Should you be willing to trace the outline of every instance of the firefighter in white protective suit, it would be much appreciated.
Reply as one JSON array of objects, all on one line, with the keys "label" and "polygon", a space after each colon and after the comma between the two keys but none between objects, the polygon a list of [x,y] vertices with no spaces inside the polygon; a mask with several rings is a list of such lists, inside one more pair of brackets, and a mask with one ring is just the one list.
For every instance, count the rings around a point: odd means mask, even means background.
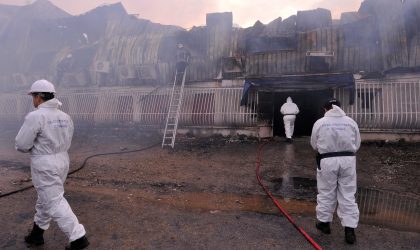
[{"label": "firefighter in white protective suit", "polygon": [[318,193],[317,198],[316,215],[317,219],[316,228],[326,234],[331,234],[330,223],[332,221],[334,212],[338,202],[337,214],[340,219],[345,232],[345,240],[348,244],[352,244],[357,240],[354,231],[358,224],[359,218],[359,212],[357,203],[355,201],[355,195],[357,187],[356,172],[356,161],[355,152],[359,149],[361,141],[358,125],[354,120],[347,116],[344,111],[340,108],[340,102],[335,99],[330,99],[324,106],[325,113],[324,117],[316,121],[313,127],[311,137],[311,146],[318,152],[317,157],[317,185]]},{"label": "firefighter in white protective suit", "polygon": [[68,238],[71,243],[65,249],[85,249],[89,244],[84,227],[78,220],[64,197],[64,185],[69,169],[69,157],[67,152],[70,147],[74,128],[70,116],[58,109],[62,105],[58,99],[54,98],[55,92],[54,85],[46,80],[38,80],[32,84],[29,94],[32,95],[35,111],[31,112],[26,116],[23,124],[15,139],[15,146],[18,151],[26,153],[29,152],[31,156],[31,176],[33,184],[37,192],[36,213],[34,217],[34,222],[32,230],[25,238],[25,242],[29,245],[44,245],[43,232],[49,228],[51,220],[55,221]]},{"label": "firefighter in white protective suit", "polygon": [[296,118],[296,116],[299,112],[299,110],[298,106],[294,103],[293,102],[291,97],[289,96],[284,104],[281,106],[280,111],[283,116],[284,128],[285,128],[286,142],[292,143],[292,138],[294,131],[294,126]]}]

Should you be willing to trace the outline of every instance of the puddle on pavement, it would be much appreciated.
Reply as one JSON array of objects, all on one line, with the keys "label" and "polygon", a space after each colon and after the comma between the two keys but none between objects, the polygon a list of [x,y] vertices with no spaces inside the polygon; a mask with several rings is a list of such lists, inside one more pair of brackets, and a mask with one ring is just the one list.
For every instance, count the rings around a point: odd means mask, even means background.
[{"label": "puddle on pavement", "polygon": [[3,168],[13,170],[17,170],[28,171],[30,167],[29,166],[27,163],[18,162],[14,161],[4,160],[0,160],[0,168]]},{"label": "puddle on pavement", "polygon": [[418,198],[391,192],[370,189],[358,188],[356,200],[359,206],[360,214],[360,222],[368,224],[379,225],[393,228],[398,230],[402,230],[420,232],[420,199]]},{"label": "puddle on pavement", "polygon": [[317,189],[316,184],[316,180],[312,180],[307,178],[297,177],[286,177],[273,179],[270,182],[271,189],[273,194],[281,196],[287,199],[288,198],[300,200],[312,201],[315,202],[316,200]]},{"label": "puddle on pavement", "polygon": [[[360,214],[360,222],[363,223],[390,227],[395,229],[420,232],[420,199],[418,198],[391,192],[363,188],[359,187],[356,196],[356,202],[358,203]],[[316,186],[316,180],[307,178],[297,177],[288,177],[287,179],[283,178],[272,179],[269,183],[272,188],[273,194],[284,197],[282,199],[299,200],[304,200],[316,202],[317,187]],[[295,211],[289,211],[293,213]]]},{"label": "puddle on pavement", "polygon": [[[224,211],[246,211],[273,214],[278,214],[279,212],[270,199],[265,195],[246,195],[226,193],[187,192],[179,190],[175,190],[171,193],[160,194],[156,192],[145,191],[144,189],[130,189],[126,191],[131,203],[137,199],[143,199],[150,202],[169,205],[174,207],[188,210],[205,211],[212,213],[218,213]],[[399,230],[420,232],[420,199],[389,192],[362,188],[358,188],[356,199],[360,210],[360,222],[362,223],[388,227]],[[291,214],[296,214],[310,216],[315,216],[316,196],[316,180],[299,177],[291,177],[287,180],[279,179],[275,179],[271,186],[278,188],[272,191],[283,208]],[[88,191],[99,192],[108,195],[119,191],[105,191],[108,188],[96,187]]]},{"label": "puddle on pavement", "polygon": [[[411,196],[393,192],[369,189],[359,187],[356,194],[356,200],[358,204],[360,213],[360,222],[363,223],[384,226],[400,230],[420,232],[420,196]],[[290,200],[291,203],[299,204],[299,201],[303,200],[312,202],[314,208],[316,204],[316,197],[317,193],[316,180],[306,178],[289,176],[294,169],[290,167],[295,165],[298,159],[296,158],[295,145],[291,144],[286,144],[280,151],[282,152],[281,160],[275,163],[282,167],[282,174],[281,178],[273,178],[277,173],[270,172],[271,170],[266,170],[262,175],[271,192],[276,196],[280,196],[285,200]],[[265,155],[272,155],[275,153],[267,153],[274,148],[267,147]],[[292,210],[288,212],[293,213],[297,211]],[[279,151],[276,147],[275,151]]]}]

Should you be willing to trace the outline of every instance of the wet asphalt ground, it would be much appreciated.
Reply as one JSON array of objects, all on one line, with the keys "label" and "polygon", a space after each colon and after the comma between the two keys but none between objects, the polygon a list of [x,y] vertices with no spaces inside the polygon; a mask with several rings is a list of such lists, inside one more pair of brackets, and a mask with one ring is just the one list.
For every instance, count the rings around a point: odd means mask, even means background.
[{"label": "wet asphalt ground", "polygon": [[[92,158],[84,168],[67,179],[66,186],[66,197],[81,223],[86,227],[91,244],[90,249],[312,249],[310,245],[280,213],[266,196],[255,177],[255,162],[259,141],[246,138],[227,139],[218,137],[205,139],[193,138],[181,138],[175,150],[162,149],[158,147],[143,152]],[[266,145],[260,175],[273,193],[301,227],[325,249],[420,249],[420,234],[391,227],[361,222],[357,230],[357,243],[351,246],[344,243],[344,233],[337,217],[332,223],[332,235],[323,235],[314,228],[315,175],[313,155],[306,138],[299,138],[292,144],[286,144],[279,138]],[[358,160],[359,186],[397,192],[416,197],[418,191],[405,180],[396,181],[410,170],[414,179],[420,169],[405,165],[405,170],[400,165],[403,160],[415,162],[418,158],[412,159],[417,146],[395,145],[396,149],[405,148],[400,161],[388,152],[388,146],[366,145]],[[21,193],[0,199],[0,221],[4,222],[0,235],[0,249],[28,249],[23,242],[23,237],[32,224],[36,192],[32,189]],[[71,151],[72,169],[79,167],[84,158],[95,153],[132,150],[154,143],[155,137],[138,136],[130,138],[118,136],[76,136]],[[29,184],[28,155],[17,154],[7,143],[13,142],[13,136],[3,136],[0,153],[0,190],[4,193]],[[62,249],[68,241],[53,222],[45,235],[46,245],[33,249]],[[388,160],[380,158],[368,164],[362,163],[366,157],[373,158],[383,150]],[[391,165],[396,172],[387,180]]]}]

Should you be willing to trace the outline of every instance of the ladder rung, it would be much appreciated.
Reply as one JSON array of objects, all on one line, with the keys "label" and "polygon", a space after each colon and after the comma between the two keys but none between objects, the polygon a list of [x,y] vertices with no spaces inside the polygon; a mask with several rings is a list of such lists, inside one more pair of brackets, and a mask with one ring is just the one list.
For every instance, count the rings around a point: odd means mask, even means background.
[{"label": "ladder rung", "polygon": [[162,146],[169,146],[173,147],[175,140],[179,114],[180,114],[180,110],[183,97],[183,90],[185,81],[186,71],[180,72],[176,71],[174,82],[171,98],[169,105],[169,108],[167,116],[165,131],[163,138]]}]

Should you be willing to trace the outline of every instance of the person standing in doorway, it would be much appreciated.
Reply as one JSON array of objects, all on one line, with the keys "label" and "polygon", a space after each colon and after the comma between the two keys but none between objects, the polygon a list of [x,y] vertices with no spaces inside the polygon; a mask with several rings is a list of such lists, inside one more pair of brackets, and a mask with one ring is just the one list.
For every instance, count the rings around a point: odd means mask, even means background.
[{"label": "person standing in doorway", "polygon": [[358,205],[355,201],[355,195],[357,187],[356,178],[356,161],[355,152],[359,149],[361,142],[360,134],[358,126],[356,122],[345,114],[345,113],[340,107],[340,102],[334,98],[324,104],[325,113],[324,117],[316,121],[313,127],[310,142],[313,149],[317,151],[317,185],[318,193],[317,198],[316,215],[317,219],[316,228],[327,235],[331,232],[330,225],[338,201],[337,215],[340,219],[345,232],[345,241],[349,244],[353,244],[356,240],[355,229],[358,225],[359,217]]},{"label": "person standing in doorway", "polygon": [[46,80],[39,80],[33,83],[29,92],[33,99],[33,104],[36,110],[27,115],[23,124],[15,139],[15,146],[18,151],[31,154],[31,177],[38,196],[35,208],[36,212],[32,231],[24,238],[25,242],[29,245],[44,245],[43,232],[49,228],[51,220],[55,221],[68,238],[70,242],[66,249],[85,249],[89,244],[84,226],[80,224],[64,196],[64,185],[69,169],[69,157],[67,152],[70,147],[74,129],[72,120],[69,115],[59,110],[61,103],[55,97],[55,89],[53,84]]},{"label": "person standing in doorway", "polygon": [[294,103],[293,102],[291,97],[289,96],[286,101],[281,107],[280,111],[283,116],[284,125],[286,138],[286,142],[292,143],[292,138],[294,131],[294,126],[296,118],[296,116],[299,112],[299,110],[298,106]]}]

